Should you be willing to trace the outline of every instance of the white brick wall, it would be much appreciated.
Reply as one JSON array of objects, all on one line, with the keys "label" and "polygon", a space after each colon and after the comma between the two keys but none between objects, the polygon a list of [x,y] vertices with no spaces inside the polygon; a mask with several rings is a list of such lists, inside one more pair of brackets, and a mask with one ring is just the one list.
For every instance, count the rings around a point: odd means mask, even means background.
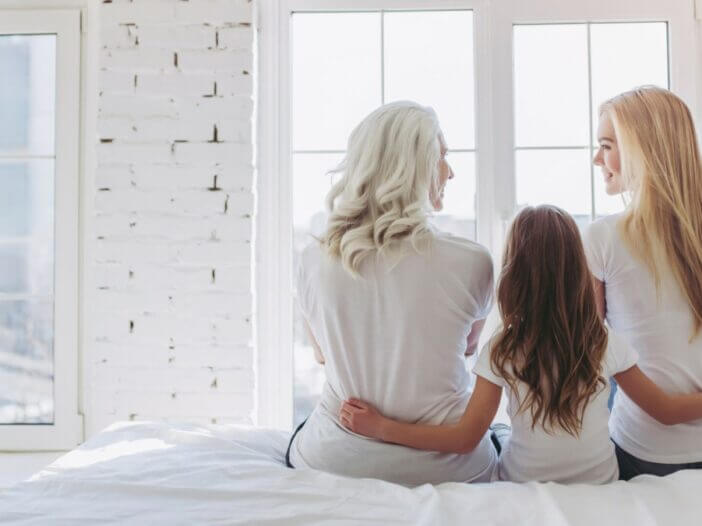
[{"label": "white brick wall", "polygon": [[250,422],[254,405],[254,359],[252,321],[253,133],[254,40],[252,2],[245,0],[103,0],[100,9],[99,89],[93,225],[92,270],[94,289],[83,295],[90,303],[91,340],[85,351],[87,377],[85,381],[87,432],[92,434],[114,420],[159,418],[205,422]]}]

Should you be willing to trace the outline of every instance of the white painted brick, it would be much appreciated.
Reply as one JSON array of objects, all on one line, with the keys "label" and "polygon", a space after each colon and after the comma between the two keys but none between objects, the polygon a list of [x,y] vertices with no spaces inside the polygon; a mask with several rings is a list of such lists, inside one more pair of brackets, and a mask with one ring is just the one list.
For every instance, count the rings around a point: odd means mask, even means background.
[{"label": "white painted brick", "polygon": [[254,36],[252,27],[240,27],[226,27],[218,29],[218,47],[232,50],[236,49],[241,50],[247,50],[252,49],[254,41]]},{"label": "white painted brick", "polygon": [[126,3],[114,3],[103,4],[100,9],[101,17],[101,25],[104,26],[115,23],[132,23],[136,24],[147,23],[166,23],[173,22],[175,18],[177,1],[172,0],[149,0]]},{"label": "white painted brick", "polygon": [[253,116],[253,100],[247,96],[232,96],[230,97],[186,98],[178,99],[178,105],[179,117],[184,120],[188,120],[206,119],[215,122],[227,119],[241,120],[250,123]]},{"label": "white painted brick", "polygon": [[195,243],[174,247],[174,260],[180,263],[185,264],[219,266],[225,265],[241,266],[251,264],[251,245],[247,243],[237,243],[233,242],[227,243],[205,242],[207,243]]},{"label": "white painted brick", "polygon": [[143,25],[139,26],[139,43],[140,47],[157,47],[177,50],[188,49],[205,49],[215,46],[215,28],[209,25],[200,24],[196,25],[177,26],[175,25],[161,25],[157,26]]},{"label": "white painted brick", "polygon": [[176,397],[182,393],[201,393],[205,394],[228,393],[247,393],[253,391],[253,371],[242,369],[221,369],[213,367],[186,367],[148,368],[121,367],[105,364],[98,364],[95,368],[95,381],[99,383],[102,389],[112,389],[116,391],[145,392],[164,392],[176,393]]},{"label": "white painted brick", "polygon": [[109,390],[101,390],[98,383],[95,390],[96,395],[106,397],[105,403],[114,407],[115,414],[118,419],[138,419],[139,415],[158,415],[158,417],[175,417],[181,421],[186,420],[188,416],[200,416],[205,415],[215,417],[227,416],[232,417],[243,416],[253,409],[253,393],[240,393],[235,396],[230,393],[221,393],[216,391],[201,393],[177,393],[174,399],[171,392],[162,392],[147,391],[148,397],[143,391],[137,392],[127,391],[116,393]]},{"label": "white painted brick", "polygon": [[99,213],[151,212],[169,214],[209,216],[217,214],[225,214],[225,202],[228,216],[235,217],[253,213],[253,195],[249,193],[236,193],[212,192],[204,190],[187,190],[168,192],[149,192],[137,190],[116,190],[108,192],[98,192],[95,199],[95,210]]},{"label": "white painted brick", "polygon": [[217,75],[216,79],[218,96],[246,95],[247,94],[253,93],[253,75],[239,72],[235,72],[233,73]]},{"label": "white painted brick", "polygon": [[214,176],[217,175],[217,186],[226,192],[250,192],[252,188],[254,170],[253,166],[242,163],[233,163],[213,164],[206,162],[201,163],[183,164],[162,163],[158,164],[99,164],[96,169],[95,180],[97,188],[109,188],[113,190],[138,188],[146,190],[203,189],[212,187],[214,182]]},{"label": "white painted brick", "polygon": [[[175,255],[177,255],[177,250],[169,243],[140,242],[136,241],[112,241],[101,239],[97,239],[93,247],[94,259],[95,263],[118,263],[129,264],[142,263],[163,264],[175,262]],[[134,303],[137,304],[135,298]]]},{"label": "white painted brick", "polygon": [[137,93],[172,96],[201,96],[214,94],[214,84],[217,76],[210,74],[188,74],[180,72],[175,72],[170,74],[150,73],[142,73],[137,76]]},{"label": "white painted brick", "polygon": [[225,142],[244,143],[252,143],[252,123],[248,121],[232,119],[224,119],[217,122],[218,140]]},{"label": "white painted brick", "polygon": [[179,22],[186,23],[191,23],[194,21],[215,23],[230,22],[232,23],[251,22],[253,17],[252,4],[247,0],[192,0],[188,2],[179,2],[176,6],[176,18]]},{"label": "white painted brick", "polygon": [[100,93],[105,94],[133,94],[135,90],[134,74],[126,72],[118,72],[106,70],[101,70],[99,76]]},{"label": "white painted brick", "polygon": [[184,50],[178,52],[178,69],[185,72],[236,72],[247,71],[251,73],[253,66],[253,54],[251,51],[233,50],[223,50],[215,49],[213,50]]},{"label": "white painted brick", "polygon": [[216,268],[216,280],[217,286],[227,290],[238,291],[242,292],[247,290],[251,292],[252,284],[251,267],[245,267],[221,266]]},{"label": "white painted brick", "polygon": [[165,311],[174,308],[174,296],[166,291],[155,293],[151,291],[134,291],[124,292],[98,289],[94,294],[95,305],[94,306],[95,310],[106,312],[132,312],[137,305],[140,311]]},{"label": "white painted brick", "polygon": [[169,50],[159,49],[144,49],[136,48],[134,49],[102,49],[100,55],[100,67],[104,69],[119,71],[137,72],[146,71],[174,71],[175,67],[174,62],[174,52]]},{"label": "white painted brick", "polygon": [[173,310],[185,315],[212,316],[222,317],[227,315],[234,316],[244,316],[251,314],[253,301],[251,294],[239,294],[217,291],[210,291],[208,292],[173,292],[170,296],[170,301],[173,306]]},{"label": "white painted brick", "polygon": [[136,47],[137,34],[135,25],[131,24],[123,24],[117,23],[113,20],[104,20],[105,23],[100,27],[100,37],[104,48],[124,48],[131,49]]},{"label": "white painted brick", "polygon": [[214,124],[206,120],[187,122],[182,119],[156,116],[139,118],[120,115],[112,117],[106,117],[98,120],[98,132],[101,139],[109,138],[130,143],[169,142],[185,140],[190,141],[205,142],[214,139]]},{"label": "white painted brick", "polygon": [[228,215],[220,214],[205,218],[176,215],[133,213],[129,214],[98,215],[95,219],[94,229],[97,234],[111,240],[127,240],[136,237],[160,240],[185,241],[206,241],[210,240],[233,241],[250,241],[252,237],[252,219],[233,218]]},{"label": "white painted brick", "polygon": [[[251,422],[254,408],[254,362],[252,237],[254,200],[253,128],[254,61],[253,3],[246,0],[119,0],[99,6],[101,18],[98,132],[101,142],[96,149],[94,215],[90,224],[93,290],[86,291],[93,341],[86,346],[86,424],[89,433],[115,420],[153,418],[174,420]],[[218,142],[213,144],[215,124]]]},{"label": "white painted brick", "polygon": [[250,144],[225,143],[175,143],[174,148],[175,158],[177,163],[191,163],[203,159],[208,159],[213,162],[226,163],[232,163],[253,158],[253,152]]},{"label": "white painted brick", "polygon": [[[234,347],[242,345],[250,345],[252,333],[250,323],[246,322],[244,317],[226,319],[222,317],[185,317],[179,313],[172,314],[154,313],[138,316],[134,322],[134,332],[129,335],[137,338],[148,345],[150,342],[165,341],[164,335],[168,335],[169,349],[168,362],[175,363],[174,349],[186,346],[194,347],[191,353],[200,354],[199,345],[203,347],[223,346]],[[227,367],[240,366],[246,363],[245,356],[232,356],[227,359]],[[215,361],[208,361],[202,355],[199,365],[209,365],[223,367],[222,363]],[[177,365],[185,365],[178,362]]]},{"label": "white painted brick", "polygon": [[134,144],[114,142],[110,143],[104,143],[97,145],[97,155],[101,162],[106,163],[121,163],[125,164],[137,162],[166,162],[172,160],[173,156],[170,144],[166,143],[160,144]]},{"label": "white painted brick", "polygon": [[126,116],[142,118],[161,117],[173,117],[177,116],[177,105],[173,98],[165,96],[160,96],[138,95],[134,94],[128,95],[123,95],[101,94],[99,101],[99,117],[104,118],[112,116]]},{"label": "white painted brick", "polygon": [[[215,364],[222,368],[234,367],[251,369],[253,365],[253,358],[252,347],[247,345],[208,343],[185,344],[168,341],[162,334],[161,342],[157,343],[124,345],[123,343],[105,342],[95,342],[92,346],[92,364],[106,364],[124,367],[158,366],[163,368],[176,366],[181,367],[197,367],[206,364]],[[186,326],[190,319],[172,316],[176,323]],[[219,320],[212,322],[222,324]],[[237,322],[237,326],[243,322]]]},{"label": "white painted brick", "polygon": [[134,174],[132,166],[120,163],[118,164],[99,164],[95,170],[95,189],[108,188],[123,188],[130,187],[134,184],[133,179]]}]

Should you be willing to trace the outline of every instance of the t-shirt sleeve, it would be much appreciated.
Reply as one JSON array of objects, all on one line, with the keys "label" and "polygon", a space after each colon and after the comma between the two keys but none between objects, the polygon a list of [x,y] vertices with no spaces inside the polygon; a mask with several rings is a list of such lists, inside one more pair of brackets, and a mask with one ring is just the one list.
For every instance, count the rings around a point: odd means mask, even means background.
[{"label": "t-shirt sleeve", "polygon": [[480,293],[480,311],[476,319],[485,319],[492,309],[494,298],[494,273],[492,259],[489,253],[487,251],[483,262],[484,268],[482,285]]},{"label": "t-shirt sleeve", "polygon": [[609,376],[614,375],[627,370],[634,366],[638,361],[638,353],[626,342],[622,338],[618,337],[614,331],[610,330],[609,334],[607,351],[610,357],[610,367]]},{"label": "t-shirt sleeve", "polygon": [[590,271],[597,279],[604,282],[606,273],[608,237],[609,237],[608,225],[601,221],[590,224],[583,234],[583,241],[585,253]]},{"label": "t-shirt sleeve", "polygon": [[505,382],[502,377],[493,372],[491,365],[491,346],[492,340],[489,340],[483,347],[480,352],[475,365],[472,370],[474,374],[483,378],[498,386],[503,387],[505,386]]}]

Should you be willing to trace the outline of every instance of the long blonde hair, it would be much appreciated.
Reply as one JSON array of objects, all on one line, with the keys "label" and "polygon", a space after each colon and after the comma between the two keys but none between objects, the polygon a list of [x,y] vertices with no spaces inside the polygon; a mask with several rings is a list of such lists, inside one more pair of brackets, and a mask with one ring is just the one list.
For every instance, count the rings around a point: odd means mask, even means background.
[{"label": "long blonde hair", "polygon": [[559,428],[574,436],[580,433],[585,410],[590,401],[606,384],[602,374],[602,363],[608,340],[607,331],[598,313],[593,285],[578,227],[570,215],[555,206],[544,205],[524,208],[515,218],[508,234],[497,291],[497,301],[503,326],[492,339],[491,368],[506,380],[513,393],[518,394],[517,382],[523,382],[529,390],[519,402],[518,412],[531,411],[532,429],[539,423],[547,433]]},{"label": "long blonde hair", "polygon": [[330,212],[327,230],[321,241],[328,254],[340,259],[344,268],[356,277],[361,264],[370,254],[376,254],[401,256],[401,240],[410,239],[414,248],[419,250],[423,242],[432,238],[427,220],[430,209],[430,188],[436,190],[440,152],[439,136],[440,132],[437,116],[432,109],[412,102],[401,101],[384,105],[372,112],[351,132],[345,158],[334,172],[343,175],[327,195],[327,206]]},{"label": "long blonde hair", "polygon": [[621,173],[632,200],[620,224],[621,233],[630,248],[651,270],[658,288],[660,284],[660,269],[669,267],[687,300],[694,319],[693,339],[702,325],[702,163],[691,112],[681,99],[669,91],[654,87],[643,87],[616,96],[602,105],[599,111],[611,117],[620,153]]}]

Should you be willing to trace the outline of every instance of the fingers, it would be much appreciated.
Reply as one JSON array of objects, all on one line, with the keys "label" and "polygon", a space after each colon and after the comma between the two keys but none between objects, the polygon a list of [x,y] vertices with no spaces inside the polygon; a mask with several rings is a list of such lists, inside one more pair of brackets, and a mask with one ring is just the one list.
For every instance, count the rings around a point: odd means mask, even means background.
[{"label": "fingers", "polygon": [[369,406],[364,402],[356,398],[349,398],[345,403],[349,404],[356,407],[360,409],[365,409]]},{"label": "fingers", "polygon": [[342,408],[340,412],[340,420],[343,426],[349,429],[353,430],[353,412],[349,410]]}]

